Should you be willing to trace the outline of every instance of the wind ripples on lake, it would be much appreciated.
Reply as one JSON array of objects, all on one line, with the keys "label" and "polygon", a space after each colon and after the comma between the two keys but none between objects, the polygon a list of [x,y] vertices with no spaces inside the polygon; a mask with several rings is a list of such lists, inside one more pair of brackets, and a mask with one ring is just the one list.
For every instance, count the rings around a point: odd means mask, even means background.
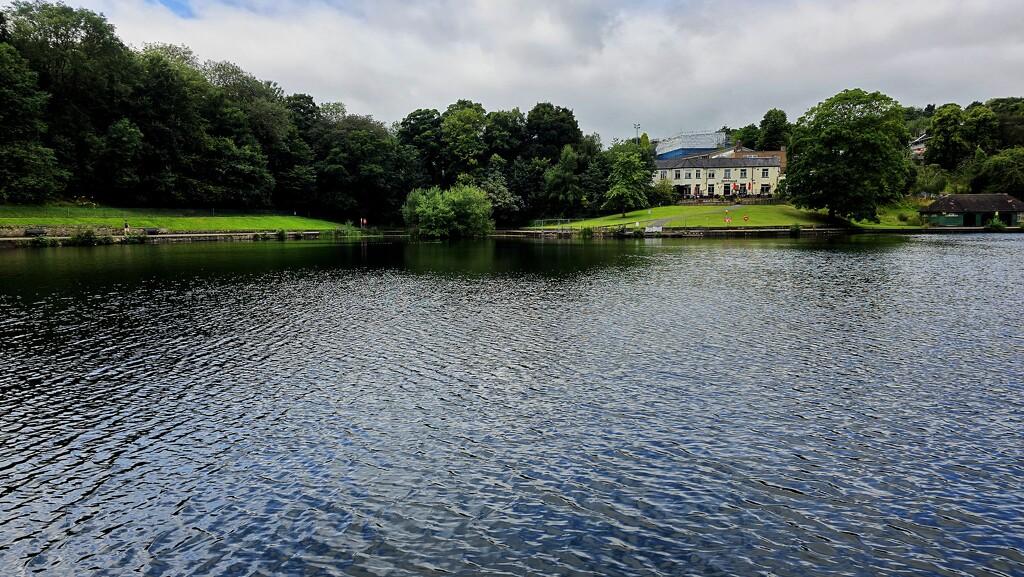
[{"label": "wind ripples on lake", "polygon": [[[127,282],[82,282],[45,293],[5,286],[0,302],[0,574],[91,575],[834,575],[1024,575],[1024,458],[1020,312],[1024,306],[1019,238],[993,235],[816,244],[802,241],[652,242],[593,246],[586,266],[573,251],[552,257],[549,246],[528,248],[561,268],[499,266],[460,274],[458,247],[445,259],[406,246],[402,265],[345,264],[350,247],[317,247],[313,262],[219,269]],[[151,247],[111,247],[141,258]],[[499,263],[504,245],[485,245]]]}]

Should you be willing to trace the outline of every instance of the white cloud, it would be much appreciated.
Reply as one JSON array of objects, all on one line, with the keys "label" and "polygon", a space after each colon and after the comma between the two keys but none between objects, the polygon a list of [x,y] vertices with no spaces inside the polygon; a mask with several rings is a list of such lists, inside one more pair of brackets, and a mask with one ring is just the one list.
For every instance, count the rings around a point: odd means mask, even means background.
[{"label": "white cloud", "polygon": [[233,0],[229,3],[191,1],[192,18],[182,18],[153,0],[79,0],[84,7],[105,14],[128,44],[163,42],[189,45],[201,59],[232,61],[260,78],[277,81],[288,93],[307,92],[321,102],[343,101],[350,112],[395,122],[419,107],[442,109],[462,97],[480,102],[489,110],[518,107],[525,112],[541,100],[573,109],[585,133],[598,132],[605,142],[632,135],[637,121],[652,136],[757,122],[768,108],[782,108],[793,121],[809,107],[848,87],[880,90],[907,105],[983,100],[994,97],[1024,95],[1024,39],[1017,30],[1024,19],[1024,3],[984,0],[969,3],[947,0],[752,1],[693,0],[628,2],[568,0],[391,0]]}]

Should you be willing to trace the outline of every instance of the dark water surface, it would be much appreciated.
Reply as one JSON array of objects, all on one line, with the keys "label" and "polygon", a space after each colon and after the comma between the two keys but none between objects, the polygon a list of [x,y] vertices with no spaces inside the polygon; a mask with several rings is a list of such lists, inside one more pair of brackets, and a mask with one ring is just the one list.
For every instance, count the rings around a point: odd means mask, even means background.
[{"label": "dark water surface", "polygon": [[859,238],[828,243],[798,240],[665,241],[593,243],[529,242],[346,245],[292,242],[13,250],[0,253],[0,575],[982,575],[1024,576],[1024,266],[1024,235]]}]

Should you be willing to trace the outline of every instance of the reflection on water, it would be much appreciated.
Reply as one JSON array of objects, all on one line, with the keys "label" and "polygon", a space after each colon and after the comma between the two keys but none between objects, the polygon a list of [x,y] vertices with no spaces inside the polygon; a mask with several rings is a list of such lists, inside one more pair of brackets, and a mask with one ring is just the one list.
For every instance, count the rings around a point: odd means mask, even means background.
[{"label": "reflection on water", "polygon": [[259,243],[9,251],[0,257],[0,574],[91,575],[528,575],[820,575],[847,574],[1024,575],[1024,462],[1020,311],[1024,305],[1019,236],[981,236],[827,240],[776,240],[403,244]]}]

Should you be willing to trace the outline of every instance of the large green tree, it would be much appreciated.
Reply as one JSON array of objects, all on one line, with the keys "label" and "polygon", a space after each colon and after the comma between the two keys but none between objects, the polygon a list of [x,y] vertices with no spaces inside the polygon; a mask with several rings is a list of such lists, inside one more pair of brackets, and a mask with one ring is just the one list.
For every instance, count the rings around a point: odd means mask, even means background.
[{"label": "large green tree", "polygon": [[979,149],[987,155],[996,151],[1000,135],[999,119],[994,111],[987,106],[976,103],[963,110],[956,104],[947,104],[938,109],[932,117],[929,128],[931,139],[928,143],[925,154],[925,162],[937,164],[947,170],[955,170],[962,162],[971,160]]},{"label": "large green tree", "polygon": [[577,144],[582,137],[582,133],[572,110],[546,102],[542,102],[535,105],[527,115],[527,132],[528,142],[525,154],[530,158],[542,158],[554,163],[558,161],[564,146]]},{"label": "large green tree", "polygon": [[138,74],[137,64],[133,54],[116,35],[114,28],[103,16],[87,10],[37,0],[32,2],[14,1],[6,15],[10,18],[10,42],[38,75],[39,87],[52,95],[47,104],[46,114],[48,129],[43,138],[44,145],[54,151],[60,167],[69,173],[68,192],[82,195],[101,194],[110,187],[110,173],[106,168],[106,136],[111,125],[125,117]]},{"label": "large green tree", "polygon": [[442,122],[440,113],[435,109],[418,109],[405,117],[399,124],[397,135],[399,140],[402,144],[414,147],[418,152],[419,159],[428,177],[432,183],[440,183],[444,166],[442,158]]},{"label": "large green tree", "polygon": [[550,168],[545,174],[545,191],[548,197],[549,213],[564,216],[577,216],[583,208],[582,204],[583,194],[578,173],[580,161],[578,154],[571,145],[565,145],[557,163]]},{"label": "large green tree", "polygon": [[741,145],[752,149],[756,147],[761,137],[760,130],[757,125],[750,124],[732,132],[731,136],[732,142],[736,145]]},{"label": "large green tree", "polygon": [[479,185],[487,194],[488,199],[492,206],[493,213],[496,223],[503,225],[510,225],[516,223],[520,217],[520,213],[524,206],[524,200],[509,190],[506,176],[507,168],[507,163],[500,155],[494,154],[489,161],[485,176]]},{"label": "large green tree", "polygon": [[609,178],[610,187],[606,196],[603,208],[610,210],[621,211],[624,218],[626,211],[647,206],[653,171],[645,161],[641,150],[636,146],[623,146],[616,151]]},{"label": "large green tree", "polygon": [[925,156],[926,164],[936,164],[947,170],[954,170],[961,161],[968,157],[974,150],[967,138],[964,129],[964,112],[958,104],[947,104],[937,109],[931,119],[928,132],[931,138],[927,145]]},{"label": "large green tree", "polygon": [[877,221],[877,207],[899,199],[908,176],[910,165],[906,151],[908,135],[903,118],[903,109],[895,100],[879,92],[869,93],[860,89],[850,89],[842,92],[808,110],[798,121],[793,132],[790,162],[787,169],[786,190],[793,203],[800,207],[828,210],[830,215],[858,220],[865,219]]},{"label": "large green tree", "polygon": [[460,100],[448,107],[441,117],[441,133],[443,145],[442,154],[445,166],[443,177],[444,182],[456,182],[461,174],[466,174],[474,178],[482,176],[484,165],[487,159],[485,155],[487,148],[483,137],[486,118],[486,112],[481,104],[467,100]]},{"label": "large green tree", "polygon": [[509,170],[508,183],[509,190],[523,201],[525,209],[520,213],[524,221],[546,215],[547,199],[545,192],[545,175],[551,164],[547,159],[520,157],[516,158]]},{"label": "large green tree", "polygon": [[204,144],[209,140],[207,114],[212,98],[213,88],[192,65],[192,59],[180,57],[180,52],[171,53],[159,46],[149,46],[138,55],[142,72],[139,86],[134,95],[134,124],[142,135],[142,146],[137,166],[138,186],[133,190],[114,188],[115,194],[111,202],[121,205],[202,205],[197,192],[209,168]]},{"label": "large green tree", "polygon": [[413,146],[404,144],[381,122],[365,115],[340,114],[321,111],[315,138],[314,152],[318,194],[317,203],[327,214],[354,221],[364,217],[373,224],[391,224],[400,221],[400,208],[410,190],[425,183],[417,152]]},{"label": "large green tree", "polygon": [[983,161],[971,183],[972,192],[980,193],[1001,193],[1011,195],[1024,201],[1024,147],[1014,147],[1002,151],[990,157]]},{"label": "large green tree", "polygon": [[527,132],[526,117],[517,107],[512,110],[501,110],[488,112],[486,116],[483,137],[489,156],[498,155],[509,163],[521,154],[527,141]]},{"label": "large green tree", "polygon": [[1020,97],[990,99],[986,104],[995,114],[998,122],[997,135],[997,147],[1001,149],[1024,146],[1024,98]]},{"label": "large green tree", "polygon": [[27,63],[10,44],[0,42],[0,128],[0,202],[43,202],[50,199],[62,189],[66,175],[59,169],[53,151],[42,144],[40,139],[45,128],[43,116],[48,96],[36,87],[37,75],[30,69]]},{"label": "large green tree", "polygon": [[756,150],[779,150],[788,144],[788,140],[790,129],[790,125],[785,112],[777,108],[773,108],[766,112],[760,123],[758,139],[756,145]]}]

